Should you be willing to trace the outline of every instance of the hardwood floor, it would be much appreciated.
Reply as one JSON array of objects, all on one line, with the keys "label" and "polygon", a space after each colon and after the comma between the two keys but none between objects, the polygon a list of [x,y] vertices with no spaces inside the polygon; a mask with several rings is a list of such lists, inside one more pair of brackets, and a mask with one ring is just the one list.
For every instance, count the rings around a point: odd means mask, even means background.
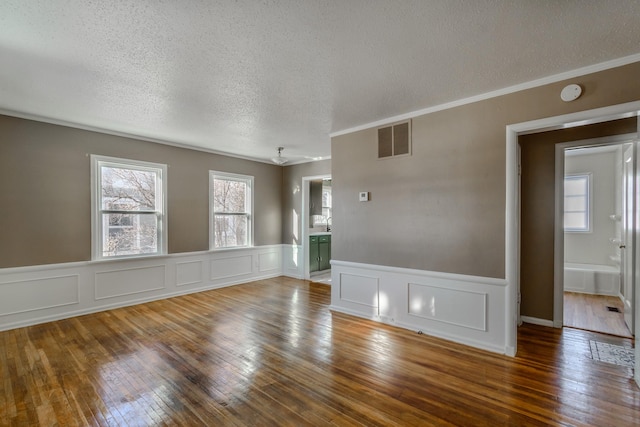
[{"label": "hardwood floor", "polygon": [[[564,325],[571,327],[631,338],[632,336],[624,321],[623,304],[620,298],[612,296],[587,294],[570,292],[564,292]],[[607,306],[619,308],[620,312],[612,312],[607,310]]]},{"label": "hardwood floor", "polygon": [[591,360],[588,340],[596,338],[612,343],[624,343],[625,339],[570,329],[561,330],[526,324],[519,331],[519,354],[511,358],[329,311],[330,288],[325,285],[280,277],[0,333],[0,371],[2,382],[0,397],[1,425],[72,425],[341,426],[504,426],[582,425],[603,426],[640,425],[640,391],[632,379],[632,369]]}]

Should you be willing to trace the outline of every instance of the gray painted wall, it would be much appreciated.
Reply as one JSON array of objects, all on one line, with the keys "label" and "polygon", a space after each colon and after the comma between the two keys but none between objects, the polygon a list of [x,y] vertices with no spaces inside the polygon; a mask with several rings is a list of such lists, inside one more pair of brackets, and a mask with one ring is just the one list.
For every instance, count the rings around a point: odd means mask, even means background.
[{"label": "gray painted wall", "polygon": [[[332,159],[333,197],[336,207],[333,213],[332,255],[334,260],[499,278],[505,278],[505,246],[506,154],[505,131],[507,125],[633,101],[640,99],[640,62],[630,65],[510,94],[413,118],[413,152],[410,157],[382,160],[376,158],[376,129],[368,129],[332,138]],[[522,315],[550,319],[553,311],[553,281],[540,283],[538,288],[523,297]],[[579,83],[584,87],[583,96],[572,103],[563,102],[559,96],[563,87],[570,83]],[[371,202],[357,202],[358,191],[370,191]],[[553,160],[542,156],[541,161],[551,162],[553,172]],[[553,246],[547,252],[553,256]]]},{"label": "gray painted wall", "polygon": [[168,253],[177,253],[208,250],[208,178],[208,170],[215,170],[255,176],[254,245],[281,244],[283,167],[149,142],[5,116],[0,117],[0,268],[90,260],[91,251],[90,155],[94,154],[168,164]]}]

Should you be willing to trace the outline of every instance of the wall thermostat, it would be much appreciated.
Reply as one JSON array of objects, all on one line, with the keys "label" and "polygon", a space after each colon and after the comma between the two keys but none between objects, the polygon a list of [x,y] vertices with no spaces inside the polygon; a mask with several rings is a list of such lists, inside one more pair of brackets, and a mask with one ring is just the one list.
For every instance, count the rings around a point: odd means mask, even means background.
[{"label": "wall thermostat", "polygon": [[359,192],[359,200],[360,202],[364,202],[369,201],[369,192]]}]

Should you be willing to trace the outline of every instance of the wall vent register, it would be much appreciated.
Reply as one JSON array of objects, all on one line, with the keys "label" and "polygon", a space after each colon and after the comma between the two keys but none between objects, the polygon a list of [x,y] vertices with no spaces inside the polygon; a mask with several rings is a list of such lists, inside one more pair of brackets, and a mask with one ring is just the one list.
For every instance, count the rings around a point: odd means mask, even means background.
[{"label": "wall vent register", "polygon": [[406,121],[383,127],[378,129],[378,159],[410,155],[411,151],[411,121]]}]

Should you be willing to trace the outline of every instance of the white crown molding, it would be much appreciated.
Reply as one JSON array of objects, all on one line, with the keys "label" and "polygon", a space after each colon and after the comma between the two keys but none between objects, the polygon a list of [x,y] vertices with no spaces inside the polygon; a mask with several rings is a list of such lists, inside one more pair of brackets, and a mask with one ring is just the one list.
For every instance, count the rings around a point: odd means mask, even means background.
[{"label": "white crown molding", "polygon": [[444,110],[521,91],[554,83],[626,65],[640,61],[640,53],[584,67],[553,75],[482,94],[434,106],[392,117],[387,118],[346,129],[330,133],[331,138],[363,130],[386,125],[393,123]]},{"label": "white crown molding", "polygon": [[30,113],[0,108],[0,115],[2,115],[40,122],[104,134],[154,143],[218,155],[269,164],[274,164],[271,160],[233,154],[229,153],[188,144],[130,133],[113,130],[101,127],[84,124]]},{"label": "white crown molding", "polygon": [[281,165],[284,167],[297,165],[301,164],[312,163],[327,160],[331,160],[331,156],[326,156],[321,158],[305,159],[292,161],[286,162],[288,163]]},{"label": "white crown molding", "polygon": [[[144,141],[212,154],[228,157],[268,164],[274,164],[271,160],[233,154],[221,151],[209,149],[188,144],[171,141],[124,132],[59,119],[47,117],[29,113],[0,108],[0,115],[2,115],[40,122],[104,134]],[[330,160],[332,156],[329,156],[317,159],[305,159],[289,161],[281,165],[276,165],[281,167],[307,163],[325,160]]]},{"label": "white crown molding", "polygon": [[[640,53],[588,66],[508,87],[494,91],[442,104],[387,118],[331,133],[328,135],[331,138],[371,128],[385,125],[444,110],[492,98],[565,80],[630,64],[640,61]],[[273,164],[271,160],[233,154],[184,143],[113,130],[97,126],[83,124],[71,121],[43,116],[26,112],[0,108],[0,114],[3,115],[57,125],[94,132],[155,143],[229,157],[269,164]],[[305,159],[287,162],[284,166],[288,166],[313,162],[323,160],[330,160],[331,156],[320,159]]]}]

